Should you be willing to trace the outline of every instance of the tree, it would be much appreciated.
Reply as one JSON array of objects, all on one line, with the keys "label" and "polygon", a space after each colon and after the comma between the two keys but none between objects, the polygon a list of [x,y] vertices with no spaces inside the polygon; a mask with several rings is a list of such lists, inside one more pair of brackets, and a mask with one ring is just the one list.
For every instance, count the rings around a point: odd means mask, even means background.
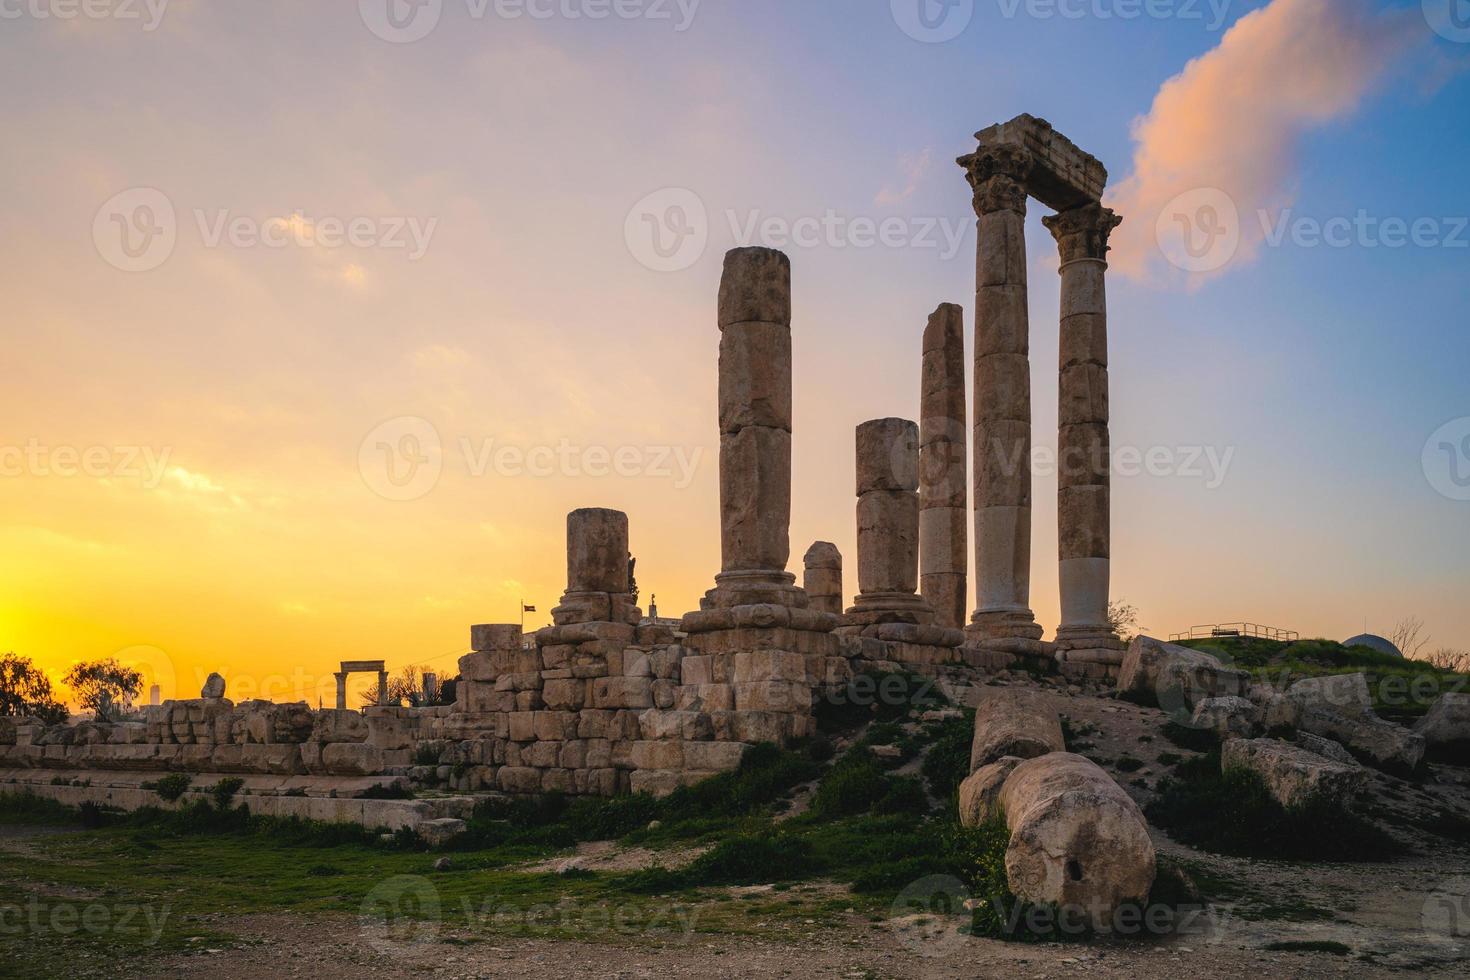
[{"label": "tree", "polygon": [[1424,621],[1417,617],[1406,617],[1399,620],[1389,638],[1394,645],[1406,659],[1423,659],[1418,655],[1430,641],[1431,637],[1423,633]]},{"label": "tree", "polygon": [[[419,668],[411,665],[403,668],[395,675],[390,675],[388,679],[388,692],[386,703],[392,705],[415,704],[422,694],[419,677]],[[366,708],[380,704],[378,686],[374,684],[364,691],[361,698],[361,705]]]},{"label": "tree", "polygon": [[1108,601],[1108,620],[1109,624],[1125,643],[1130,642],[1136,635],[1148,629],[1138,625],[1138,612],[1137,608],[1120,599]]},{"label": "tree", "polygon": [[1470,651],[1460,650],[1446,647],[1442,647],[1426,655],[1423,660],[1433,666],[1444,670],[1461,673],[1470,673]]},{"label": "tree", "polygon": [[94,711],[101,720],[115,710],[128,711],[141,692],[143,681],[141,672],[123,665],[112,658],[74,665],[63,680],[76,693],[78,703],[82,708]]},{"label": "tree", "polygon": [[44,672],[28,658],[7,653],[0,656],[0,716],[19,717],[34,716],[49,724],[60,724],[68,718],[66,706],[53,697],[51,682]]}]

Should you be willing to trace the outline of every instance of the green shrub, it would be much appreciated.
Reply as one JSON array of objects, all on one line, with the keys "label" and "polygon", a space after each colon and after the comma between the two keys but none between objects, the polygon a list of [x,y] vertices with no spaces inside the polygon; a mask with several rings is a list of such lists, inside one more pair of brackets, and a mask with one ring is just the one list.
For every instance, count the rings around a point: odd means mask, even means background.
[{"label": "green shrub", "polygon": [[1114,765],[1120,772],[1125,773],[1135,772],[1144,767],[1144,762],[1137,758],[1126,754],[1118,759]]},{"label": "green shrub", "polygon": [[1219,750],[1183,763],[1159,786],[1159,796],[1146,810],[1149,819],[1182,843],[1233,856],[1332,861],[1367,861],[1383,859],[1400,852],[1401,848],[1390,836],[1353,812],[1318,799],[1291,809],[1284,809],[1270,794],[1259,775],[1246,769],[1221,770]]},{"label": "green shrub", "polygon": [[161,777],[155,781],[142,783],[142,788],[151,790],[157,793],[160,798],[167,802],[176,802],[190,787],[192,783],[192,777],[184,773],[172,773]]},{"label": "green shrub", "polygon": [[974,728],[973,713],[967,711],[962,718],[952,719],[929,726],[926,732],[931,742],[931,749],[923,764],[921,771],[933,796],[941,801],[950,801],[955,797],[959,785],[969,774],[969,761]]},{"label": "green shrub", "polygon": [[900,777],[886,776],[888,787],[884,795],[873,805],[872,812],[877,815],[908,814],[920,815],[928,813],[930,809],[929,799],[920,780],[910,776]]},{"label": "green shrub", "polygon": [[824,819],[832,819],[869,812],[889,791],[889,779],[877,761],[865,749],[855,749],[836,764],[823,779],[812,801],[811,813]]},{"label": "green shrub", "polygon": [[1220,741],[1219,737],[1213,730],[1195,728],[1172,721],[1164,726],[1162,733],[1167,740],[1178,747],[1197,752],[1209,752],[1218,748]]},{"label": "green shrub", "polygon": [[222,811],[230,809],[234,797],[244,784],[244,780],[239,777],[224,777],[210,790],[211,796],[217,809]]}]

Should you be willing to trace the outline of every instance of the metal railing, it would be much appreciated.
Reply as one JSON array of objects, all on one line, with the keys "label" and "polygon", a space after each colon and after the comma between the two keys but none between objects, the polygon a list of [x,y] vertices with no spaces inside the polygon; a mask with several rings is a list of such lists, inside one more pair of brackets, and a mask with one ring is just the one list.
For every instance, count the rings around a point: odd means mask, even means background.
[{"label": "metal railing", "polygon": [[1255,638],[1289,643],[1299,641],[1299,632],[1252,623],[1238,622],[1196,626],[1185,632],[1172,634],[1169,641],[1220,638]]}]

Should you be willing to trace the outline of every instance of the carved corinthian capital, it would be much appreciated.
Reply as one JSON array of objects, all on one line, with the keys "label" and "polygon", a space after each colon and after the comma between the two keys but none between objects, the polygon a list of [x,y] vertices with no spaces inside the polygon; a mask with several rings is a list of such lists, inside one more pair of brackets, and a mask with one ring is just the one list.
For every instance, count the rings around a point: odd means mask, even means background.
[{"label": "carved corinthian capital", "polygon": [[1124,220],[1110,209],[1094,203],[1042,218],[1043,224],[1051,231],[1058,244],[1062,265],[1082,259],[1105,260],[1109,249],[1108,240],[1112,231]]},{"label": "carved corinthian capital", "polygon": [[1022,146],[1006,143],[983,146],[974,153],[959,158],[957,162],[965,169],[967,178],[974,192],[974,206],[978,216],[1008,209],[1024,216],[1028,194],[1027,181],[1034,162],[1031,156]]}]

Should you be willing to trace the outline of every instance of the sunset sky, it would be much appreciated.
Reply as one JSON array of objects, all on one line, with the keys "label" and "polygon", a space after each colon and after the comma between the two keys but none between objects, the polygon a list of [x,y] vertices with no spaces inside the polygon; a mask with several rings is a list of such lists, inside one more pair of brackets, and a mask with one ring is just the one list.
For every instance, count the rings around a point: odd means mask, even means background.
[{"label": "sunset sky", "polygon": [[[723,251],[738,244],[773,244],[791,255],[794,276],[795,414],[792,571],[813,539],[838,543],[855,589],[853,426],[869,418],[917,415],[921,330],[938,302],[961,302],[973,327],[974,238],[969,189],[953,158],[974,148],[974,131],[1025,111],[1044,117],[1110,168],[1109,203],[1122,214],[1110,277],[1112,443],[1136,461],[1114,477],[1113,594],[1136,605],[1154,634],[1242,618],[1338,639],[1417,614],[1438,646],[1470,647],[1470,30],[1418,0],[1156,1],[1164,16],[1128,16],[1130,1],[962,0],[917,19],[914,0],[484,0],[274,0],[100,4],[112,17],[65,16],[67,0],[0,0],[1,313],[7,369],[0,402],[0,644],[60,674],[76,660],[115,655],[140,665],[166,696],[193,696],[210,670],[226,675],[232,697],[329,698],[338,660],[381,658],[451,673],[473,623],[515,621],[523,598],[541,626],[565,585],[565,512],[586,505],[627,510],[641,588],[667,617],[694,608],[718,568],[715,296]],[[1056,446],[1056,249],[1033,202],[1029,224],[1035,443]],[[1049,636],[1058,621],[1054,477],[1036,474],[1032,603]],[[1181,213],[1229,234],[1183,261],[1168,237]]]}]

